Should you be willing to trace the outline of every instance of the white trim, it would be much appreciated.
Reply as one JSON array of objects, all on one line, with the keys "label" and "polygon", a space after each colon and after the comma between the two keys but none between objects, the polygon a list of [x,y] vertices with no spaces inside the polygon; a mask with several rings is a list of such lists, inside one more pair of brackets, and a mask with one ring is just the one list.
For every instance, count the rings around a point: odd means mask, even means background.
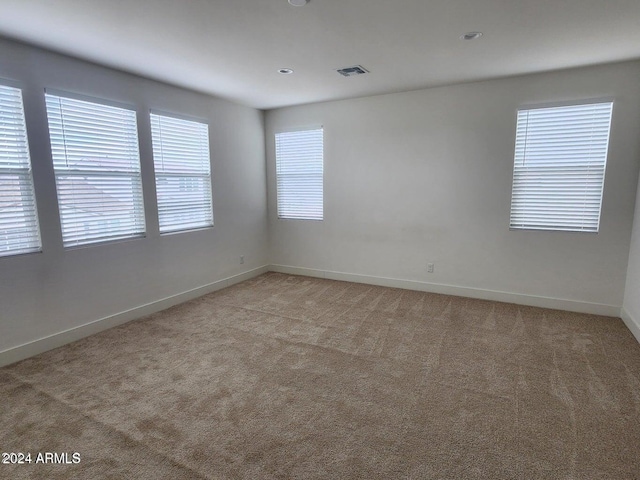
[{"label": "white trim", "polygon": [[615,317],[620,317],[620,306],[548,297],[539,296],[443,284],[432,283],[417,281],[339,272],[272,264],[268,269],[275,272],[354,282],[396,288],[400,288],[448,295],[452,295],[538,307],[593,314]]},{"label": "white trim", "polygon": [[604,97],[599,97],[584,99],[577,99],[565,101],[548,102],[529,104],[525,104],[518,107],[516,111],[527,110],[531,110],[547,108],[572,106],[587,105],[602,103],[615,103],[615,97],[611,96],[606,96]]},{"label": "white trim", "polygon": [[166,309],[178,304],[188,301],[260,275],[268,271],[267,265],[214,282],[143,305],[103,318],[18,346],[0,352],[0,367],[11,364],[61,346],[153,313]]},{"label": "white trim", "polygon": [[623,308],[611,305],[513,293],[482,289],[366,275],[273,264],[267,265],[171,296],[113,315],[15,347],[0,352],[0,367],[5,366],[128,322],[252,278],[269,271],[382,286],[497,301],[545,308],[549,308],[617,317],[621,316],[627,326],[640,343],[640,319],[635,319]]},{"label": "white trim", "polygon": [[45,95],[47,95],[70,99],[118,108],[135,112],[137,121],[137,109],[136,105],[132,103],[128,103],[110,99],[106,99],[86,94],[52,88],[45,88]]},{"label": "white trim", "polygon": [[274,136],[281,133],[297,132],[311,130],[324,129],[324,124],[309,124],[311,125],[303,126],[292,127],[286,128],[288,127],[282,127],[282,129],[277,129],[273,131]]},{"label": "white trim", "polygon": [[207,125],[207,127],[210,127],[210,120],[204,117],[193,116],[186,114],[173,112],[160,109],[150,108],[149,111],[149,115],[154,114],[152,115],[164,116],[180,120],[195,122]]},{"label": "white trim", "polygon": [[621,309],[620,315],[622,319],[628,328],[640,344],[640,318],[634,318],[623,306]]}]

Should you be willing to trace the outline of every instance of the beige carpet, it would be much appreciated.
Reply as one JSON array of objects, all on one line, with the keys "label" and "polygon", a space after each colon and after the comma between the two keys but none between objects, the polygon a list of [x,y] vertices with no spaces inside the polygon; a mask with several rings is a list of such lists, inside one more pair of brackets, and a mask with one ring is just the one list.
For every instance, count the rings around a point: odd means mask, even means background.
[{"label": "beige carpet", "polygon": [[80,464],[0,465],[0,478],[93,479],[273,479],[635,479],[640,478],[640,347],[620,319],[578,314],[447,296],[271,273],[0,370],[0,449],[4,452],[79,452]]}]

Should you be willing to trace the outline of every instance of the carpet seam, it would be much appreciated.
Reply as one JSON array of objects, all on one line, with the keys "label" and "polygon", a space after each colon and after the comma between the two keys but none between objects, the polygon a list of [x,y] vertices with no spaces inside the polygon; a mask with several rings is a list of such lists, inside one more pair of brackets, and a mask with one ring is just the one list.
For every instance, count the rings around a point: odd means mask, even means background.
[{"label": "carpet seam", "polygon": [[[377,364],[376,359],[383,359],[383,357],[369,357],[352,353],[329,347],[282,338],[274,337],[258,332],[248,331],[229,325],[217,325],[217,328],[227,328],[239,332],[255,336],[261,338],[265,338],[277,341],[286,344],[297,346],[309,347],[329,353],[338,353],[365,361],[370,364]],[[513,397],[506,396],[495,393],[492,393],[465,386],[449,383],[437,379],[433,380],[438,385],[455,388],[462,391],[498,398],[504,400],[513,400]],[[280,316],[272,313],[257,311],[259,313],[263,313],[276,317]],[[421,365],[417,362],[409,361],[406,362],[415,365]],[[401,363],[401,361],[390,359],[386,359],[393,362]],[[297,320],[289,317],[281,317]]]}]

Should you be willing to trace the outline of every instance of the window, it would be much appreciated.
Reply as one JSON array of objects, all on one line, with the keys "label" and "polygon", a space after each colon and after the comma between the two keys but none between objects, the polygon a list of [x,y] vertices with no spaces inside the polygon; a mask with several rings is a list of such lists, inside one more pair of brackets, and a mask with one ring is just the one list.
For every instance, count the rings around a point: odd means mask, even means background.
[{"label": "window", "polygon": [[151,114],[151,124],[160,232],[165,233],[213,226],[213,218],[211,182],[211,168],[209,148],[208,125],[203,123],[154,114]]},{"label": "window", "polygon": [[31,166],[23,108],[21,89],[0,85],[0,256],[19,254],[41,251],[41,244]]},{"label": "window", "polygon": [[518,110],[510,226],[515,229],[554,230],[586,232],[598,232],[613,103],[608,102],[582,105]]},{"label": "window", "polygon": [[290,219],[323,220],[323,128],[318,129],[286,132],[276,134],[276,165],[277,187],[277,205],[279,218]]},{"label": "window", "polygon": [[46,93],[46,103],[64,246],[68,247],[144,235],[145,224],[136,121],[136,112],[128,109],[53,95]]}]

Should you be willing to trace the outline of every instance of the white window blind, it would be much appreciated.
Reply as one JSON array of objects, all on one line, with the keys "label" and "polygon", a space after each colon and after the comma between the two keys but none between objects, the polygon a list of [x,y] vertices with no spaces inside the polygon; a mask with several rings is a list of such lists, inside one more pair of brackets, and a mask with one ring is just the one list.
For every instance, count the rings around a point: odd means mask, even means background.
[{"label": "white window blind", "polygon": [[554,230],[589,232],[598,232],[612,111],[612,102],[569,106],[518,110],[510,226],[515,229]]},{"label": "white window blind", "polygon": [[46,94],[46,103],[64,246],[67,247],[144,235],[145,224],[136,120],[136,112],[128,109],[69,98]]},{"label": "white window blind", "polygon": [[0,85],[0,256],[41,251],[41,245],[36,205],[22,99],[21,89]]},{"label": "white window blind", "polygon": [[323,128],[316,129],[276,133],[276,139],[277,206],[279,218],[290,219],[323,220]]},{"label": "white window blind", "polygon": [[213,226],[212,192],[211,185],[211,168],[209,148],[208,125],[203,123],[154,114],[151,114],[151,124],[160,231],[164,233]]}]

